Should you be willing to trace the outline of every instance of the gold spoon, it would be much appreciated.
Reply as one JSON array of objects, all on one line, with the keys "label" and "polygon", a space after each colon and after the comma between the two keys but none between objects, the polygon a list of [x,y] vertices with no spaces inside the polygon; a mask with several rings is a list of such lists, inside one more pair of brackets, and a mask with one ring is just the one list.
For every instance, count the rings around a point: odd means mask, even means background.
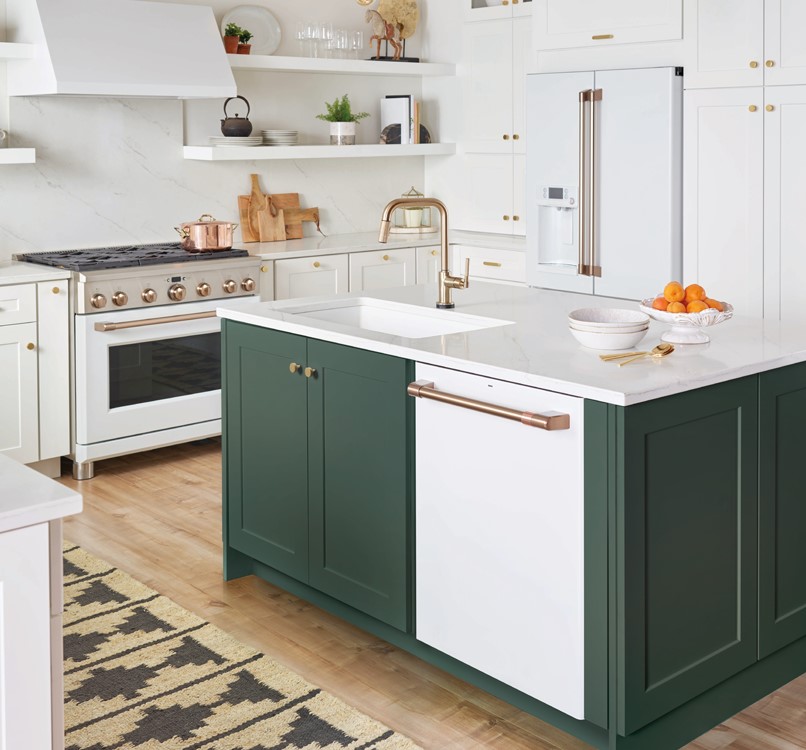
[{"label": "gold spoon", "polygon": [[661,343],[650,351],[638,351],[622,352],[610,354],[599,354],[600,358],[604,361],[609,361],[631,357],[636,357],[642,355],[649,355],[654,353],[658,353],[662,351],[667,351],[673,345],[666,343]]},{"label": "gold spoon", "polygon": [[661,343],[655,347],[649,352],[640,354],[636,356],[618,362],[619,367],[644,357],[661,358],[670,354],[674,351],[673,345],[666,343]]}]

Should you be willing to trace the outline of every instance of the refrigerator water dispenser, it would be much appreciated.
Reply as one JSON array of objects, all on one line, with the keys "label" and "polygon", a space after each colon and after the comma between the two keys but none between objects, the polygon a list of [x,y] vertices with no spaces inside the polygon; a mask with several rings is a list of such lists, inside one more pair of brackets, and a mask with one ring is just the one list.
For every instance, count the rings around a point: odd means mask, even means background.
[{"label": "refrigerator water dispenser", "polygon": [[537,207],[537,243],[540,264],[576,266],[578,223],[578,186],[543,185],[538,187],[536,201]]}]

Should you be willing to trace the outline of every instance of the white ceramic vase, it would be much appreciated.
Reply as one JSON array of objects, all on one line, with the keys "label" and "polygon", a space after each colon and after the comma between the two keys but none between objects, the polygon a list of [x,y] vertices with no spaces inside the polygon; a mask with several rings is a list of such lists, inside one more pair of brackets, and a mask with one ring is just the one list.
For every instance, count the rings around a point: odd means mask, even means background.
[{"label": "white ceramic vase", "polygon": [[331,145],[355,145],[356,122],[330,122],[330,141]]}]

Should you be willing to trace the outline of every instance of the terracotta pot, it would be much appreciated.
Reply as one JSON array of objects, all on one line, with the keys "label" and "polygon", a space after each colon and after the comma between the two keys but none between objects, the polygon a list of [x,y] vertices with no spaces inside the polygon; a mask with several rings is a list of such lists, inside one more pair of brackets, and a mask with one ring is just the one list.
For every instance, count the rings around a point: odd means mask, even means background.
[{"label": "terracotta pot", "polygon": [[251,44],[247,44],[239,43],[237,47],[237,54],[250,54],[251,50]]},{"label": "terracotta pot", "polygon": [[236,34],[232,36],[224,36],[223,41],[226,53],[229,54],[234,54],[237,52],[239,44],[239,38]]}]

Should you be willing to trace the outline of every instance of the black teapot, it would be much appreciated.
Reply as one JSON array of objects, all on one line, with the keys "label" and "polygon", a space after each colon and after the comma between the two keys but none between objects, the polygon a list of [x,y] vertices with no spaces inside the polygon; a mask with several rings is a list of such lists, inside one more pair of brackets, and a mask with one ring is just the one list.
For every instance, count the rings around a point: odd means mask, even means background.
[{"label": "black teapot", "polygon": [[[245,137],[251,134],[253,127],[248,118],[251,109],[248,100],[244,97],[239,95],[235,97],[231,97],[226,100],[224,104],[224,110],[225,118],[221,120],[221,131],[224,136],[233,137]],[[234,99],[240,99],[246,103],[247,109],[246,117],[242,118],[236,113],[234,117],[228,116],[227,109],[227,105]]]}]

